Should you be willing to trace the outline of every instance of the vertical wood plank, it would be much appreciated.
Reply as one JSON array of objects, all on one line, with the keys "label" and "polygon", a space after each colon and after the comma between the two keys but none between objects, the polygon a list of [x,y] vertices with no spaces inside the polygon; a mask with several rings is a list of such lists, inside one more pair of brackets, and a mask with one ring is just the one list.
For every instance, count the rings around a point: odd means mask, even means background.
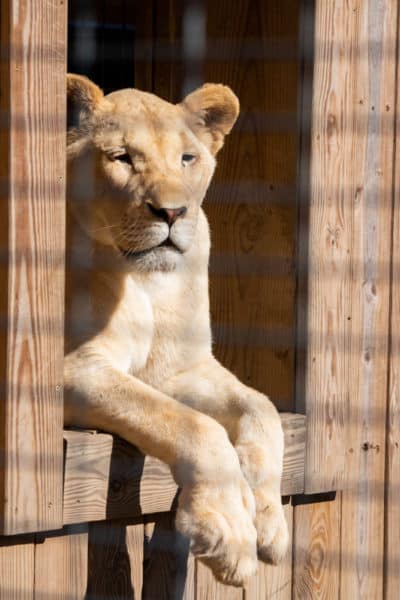
[{"label": "vertical wood plank", "polygon": [[[277,566],[267,565],[259,561],[257,575],[253,577],[245,591],[244,600],[291,600],[292,596],[292,535],[288,552],[283,561]],[[284,506],[285,515],[291,535],[293,527],[293,506],[289,503]]]},{"label": "vertical wood plank", "polygon": [[[292,594],[293,600],[339,600],[340,573],[341,565],[340,559],[341,509],[341,500],[340,495],[332,502],[315,502],[307,504],[295,505],[294,510],[293,551],[293,589]],[[348,565],[344,564],[342,568],[346,569]]]},{"label": "vertical wood plank", "polygon": [[49,534],[36,535],[35,554],[35,571],[34,600],[43,600],[49,598],[53,600],[84,600],[86,595],[88,558],[88,524],[65,527],[61,532],[53,532]]},{"label": "vertical wood plank", "polygon": [[[294,267],[296,206],[295,197],[298,136],[297,127],[298,36],[299,1],[285,0],[274,4],[273,8],[263,1],[239,0],[233,5],[229,0],[181,3],[175,0],[158,2],[155,22],[154,73],[154,92],[173,102],[179,101],[185,92],[204,81],[221,82],[231,86],[241,101],[241,116],[218,158],[217,172],[204,205],[211,225],[213,251],[210,266],[210,286],[212,319],[216,356],[246,383],[268,394],[281,410],[293,410],[294,359],[295,277]],[[200,38],[203,31],[208,40]],[[196,48],[192,43],[196,35]]]},{"label": "vertical wood plank", "polygon": [[[356,81],[350,48],[355,44],[354,35],[355,24],[349,22],[351,9],[342,2],[321,2],[316,1],[315,30],[314,71],[312,106],[311,155],[311,173],[307,171],[303,163],[309,159],[304,148],[300,164],[300,223],[308,221],[309,229],[299,229],[300,271],[300,279],[305,276],[308,293],[299,297],[298,342],[306,347],[304,364],[298,366],[297,383],[304,383],[299,372],[301,367],[305,372],[304,389],[297,388],[297,405],[304,399],[308,423],[306,475],[306,491],[310,493],[326,489],[331,490],[342,484],[345,467],[345,448],[346,440],[344,426],[348,404],[349,361],[347,331],[351,322],[351,266],[353,197],[357,198],[353,173],[346,171],[351,155],[351,141],[355,133],[352,129],[353,93],[346,93],[347,85],[355,86]],[[301,197],[305,189],[310,197]],[[305,111],[311,107],[302,105]],[[309,20],[315,15],[307,14]]]},{"label": "vertical wood plank", "polygon": [[212,598],[214,600],[243,600],[244,594],[243,589],[225,585],[217,581],[209,568],[200,561],[196,560],[196,600],[208,600]]},{"label": "vertical wood plank", "polygon": [[[349,565],[342,570],[340,588],[342,598],[372,599],[381,597],[383,592],[384,516],[385,440],[386,422],[390,264],[394,154],[393,147],[396,76],[396,47],[398,2],[394,0],[380,0],[373,2],[359,4],[356,22],[359,28],[357,47],[360,55],[357,74],[363,86],[365,103],[357,122],[358,131],[354,132],[353,151],[354,168],[363,168],[364,188],[357,209],[358,214],[353,231],[355,254],[360,263],[355,272],[357,284],[355,307],[358,314],[357,338],[353,341],[351,353],[352,370],[349,381],[357,386],[351,399],[350,421],[357,425],[350,430],[346,466],[350,490],[343,493],[342,510],[342,565]],[[359,163],[361,151],[363,163]],[[364,139],[360,139],[360,128]]]},{"label": "vertical wood plank", "polygon": [[295,195],[298,139],[297,123],[298,83],[298,24],[299,2],[291,0],[271,4],[263,1],[239,0],[234,6],[227,0],[207,3],[207,46],[210,50],[203,67],[204,81],[223,82],[231,87],[240,99],[241,115],[218,158],[218,166],[205,205],[212,233],[212,250],[210,264],[210,296],[216,356],[245,383],[269,395],[280,410],[293,410],[294,358],[295,274],[294,264],[296,217]]},{"label": "vertical wood plank", "polygon": [[[306,244],[308,261],[307,270],[308,295],[306,334],[307,338],[305,400],[309,431],[307,447],[306,493],[340,488],[348,471],[349,457],[355,465],[362,455],[360,445],[349,454],[348,440],[361,439],[381,447],[384,440],[385,409],[381,401],[386,379],[389,263],[381,257],[389,257],[390,246],[392,149],[394,83],[395,1],[389,0],[368,3],[359,1],[349,5],[342,0],[316,3],[314,75],[312,116],[309,215],[309,232],[300,232],[300,245]],[[381,477],[381,453],[378,457],[377,471]]]},{"label": "vertical wood plank", "polygon": [[62,526],[62,414],[64,235],[65,134],[65,95],[66,1],[32,3],[27,0],[1,0],[2,48],[9,46],[8,56],[3,56],[1,91],[2,127],[3,154],[8,152],[7,173],[2,172],[1,246],[4,278],[1,282],[1,328],[8,328],[1,336],[0,367],[1,381],[0,424],[1,470],[0,529],[6,534],[53,529]]},{"label": "vertical wood plank", "polygon": [[143,581],[144,543],[144,525],[140,521],[135,524],[126,525],[125,541],[128,554],[130,558],[131,582],[134,594],[134,598],[138,600],[142,598]]},{"label": "vertical wood plank", "polygon": [[196,600],[196,560],[190,552],[187,563],[187,571],[186,575],[184,591],[182,600]]},{"label": "vertical wood plank", "polygon": [[[395,166],[394,171],[394,209],[393,214],[391,287],[392,295],[390,321],[389,393],[388,404],[387,436],[386,455],[386,468],[385,537],[384,560],[384,600],[397,600],[400,588],[400,504],[399,500],[400,484],[400,272],[399,268],[400,254],[400,154],[398,121],[400,113],[400,95],[397,89],[396,108],[396,128],[394,134]],[[400,79],[400,50],[397,46],[396,64],[397,68],[397,87]],[[397,34],[398,39],[400,27],[400,12],[399,10]]]},{"label": "vertical wood plank", "polygon": [[34,586],[34,541],[33,536],[6,537],[2,536],[0,539],[0,600],[33,600]]},{"label": "vertical wood plank", "polygon": [[88,583],[86,600],[97,600],[102,597],[108,600],[139,600],[142,596],[143,535],[143,524],[138,520],[133,523],[125,520],[118,520],[90,524],[89,531]]},{"label": "vertical wood plank", "polygon": [[188,565],[189,551],[188,543],[176,532],[174,527],[175,513],[164,513],[160,515],[147,517],[145,527],[145,538],[142,600],[181,600],[185,590]]},{"label": "vertical wood plank", "polygon": [[[394,177],[392,246],[392,255],[391,288],[392,296],[389,334],[390,340],[389,386],[386,457],[386,474],[385,489],[387,489],[385,507],[384,590],[384,600],[394,600],[398,597],[400,584],[400,507],[399,503],[400,477],[400,366],[399,362],[400,352],[399,320],[400,310],[400,281],[399,272],[400,238],[400,155],[398,141],[398,120],[400,113],[400,96],[398,90],[398,85],[400,74],[400,50],[397,44],[396,66],[397,70],[396,125],[394,133],[394,148],[395,154]],[[400,32],[400,9],[397,16],[397,40]]]}]

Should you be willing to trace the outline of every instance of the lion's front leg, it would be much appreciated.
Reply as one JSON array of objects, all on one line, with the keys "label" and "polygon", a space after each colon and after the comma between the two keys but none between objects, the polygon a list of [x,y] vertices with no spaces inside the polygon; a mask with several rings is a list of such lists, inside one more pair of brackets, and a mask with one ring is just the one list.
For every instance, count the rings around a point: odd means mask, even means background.
[{"label": "lion's front leg", "polygon": [[283,558],[287,550],[289,539],[288,530],[282,506],[280,489],[283,464],[284,438],[280,419],[276,409],[266,396],[244,385],[232,374],[220,365],[213,357],[191,370],[177,376],[166,383],[166,392],[181,402],[213,417],[225,427],[238,455],[243,472],[252,489],[256,503],[256,521],[258,553],[262,560],[276,564]]},{"label": "lion's front leg", "polygon": [[239,586],[255,573],[257,566],[256,535],[254,524],[254,500],[252,492],[241,470],[238,457],[223,427],[212,418],[179,403],[174,399],[131,376],[118,370],[103,357],[82,351],[69,355],[65,358],[65,418],[67,424],[103,429],[114,433],[134,444],[143,452],[155,456],[169,465],[176,482],[181,489],[177,514],[177,526],[179,531],[190,538],[192,552],[211,567],[216,577],[226,583]]}]

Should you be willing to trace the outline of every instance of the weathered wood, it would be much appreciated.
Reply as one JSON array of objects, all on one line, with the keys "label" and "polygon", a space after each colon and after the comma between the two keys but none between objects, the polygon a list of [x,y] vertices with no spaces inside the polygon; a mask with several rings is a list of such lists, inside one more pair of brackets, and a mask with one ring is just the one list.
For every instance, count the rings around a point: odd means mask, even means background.
[{"label": "weathered wood", "polygon": [[214,600],[243,600],[244,593],[242,588],[238,588],[224,585],[216,580],[210,568],[206,566],[198,559],[196,562],[196,600],[207,600],[212,598]]},{"label": "weathered wood", "polygon": [[[303,264],[308,286],[306,319],[300,319],[300,342],[306,344],[305,390],[298,389],[298,398],[303,394],[308,421],[307,455],[305,487],[307,494],[341,488],[349,472],[349,460],[355,466],[360,459],[361,445],[365,441],[381,447],[384,442],[385,407],[380,404],[386,385],[389,262],[381,258],[390,256],[390,199],[391,191],[394,82],[394,64],[393,57],[395,34],[393,29],[395,2],[387,0],[371,3],[357,1],[350,6],[342,0],[327,2],[316,2],[314,74],[311,141],[311,172],[300,175],[310,179],[310,199],[301,198],[301,209],[306,211],[309,200],[309,231],[300,230],[301,256],[307,256],[307,267]],[[352,468],[353,477],[361,481],[381,476],[382,453],[376,458],[376,468],[365,465],[362,475]]]},{"label": "weathered wood", "polygon": [[[339,596],[340,574],[341,565],[340,560],[341,506],[341,499],[339,495],[336,500],[301,504],[294,506],[293,549],[293,600],[337,600],[339,597],[346,600],[346,596]],[[344,569],[350,568],[347,560],[343,564]]]},{"label": "weathered wood", "polygon": [[366,4],[360,1],[352,8],[357,8],[358,18],[348,16],[354,37],[354,54],[359,57],[353,66],[355,83],[353,99],[363,98],[364,105],[358,104],[353,132],[351,165],[364,188],[355,207],[356,214],[352,230],[354,255],[360,263],[354,265],[353,277],[357,285],[353,307],[353,342],[350,348],[352,369],[347,382],[352,392],[350,400],[350,435],[347,448],[346,468],[350,491],[343,492],[341,530],[342,565],[351,564],[353,569],[342,568],[340,586],[342,598],[378,598],[382,596],[384,551],[384,518],[385,442],[387,397],[389,298],[394,150],[394,104],[397,91],[395,51],[396,47],[398,2],[394,0],[377,0]]},{"label": "weathered wood", "polygon": [[1,257],[0,308],[1,325],[0,350],[0,448],[0,530],[7,534],[53,529],[62,525],[62,413],[64,234],[65,135],[65,92],[66,2],[36,2],[34,6],[28,0],[1,0],[2,35],[1,108],[2,150],[0,236]]},{"label": "weathered wood", "polygon": [[35,600],[41,600],[47,598],[54,600],[84,600],[86,596],[88,560],[88,524],[82,524],[66,527],[61,531],[36,535],[35,546],[35,572],[34,595]]},{"label": "weathered wood", "polygon": [[248,586],[245,590],[244,600],[267,600],[271,599],[282,600],[291,600],[292,596],[292,539],[293,517],[293,507],[289,502],[284,505],[285,516],[291,536],[291,540],[287,554],[281,563],[277,566],[267,565],[259,561],[257,574],[251,580]]},{"label": "weathered wood", "polygon": [[35,548],[33,535],[31,536],[18,536],[0,537],[0,600],[34,600],[34,556]]},{"label": "weathered wood", "polygon": [[165,514],[145,517],[145,533],[142,600],[181,600],[185,591],[189,553],[189,544],[176,531],[174,525],[175,513],[166,513]]},{"label": "weathered wood", "polygon": [[88,582],[86,600],[96,600],[100,599],[115,600],[119,599],[130,600],[139,600],[142,596],[143,539],[143,523],[136,521],[117,520],[113,521],[90,524],[89,529]]},{"label": "weathered wood", "polygon": [[238,588],[224,585],[216,580],[211,570],[200,561],[196,560],[196,600],[208,600],[212,598],[214,600],[243,600],[244,593],[242,588]]},{"label": "weathered wood", "polygon": [[[396,119],[397,123],[394,133],[395,162],[394,175],[392,251],[391,292],[392,292],[389,337],[390,345],[389,380],[386,461],[386,474],[385,487],[387,491],[385,500],[385,536],[384,559],[384,600],[397,600],[400,588],[400,436],[400,271],[399,267],[400,255],[400,148],[398,138],[399,131],[398,127],[400,112],[400,95],[397,91],[396,106]],[[397,84],[400,80],[400,50],[397,46],[396,64],[397,68]],[[399,10],[397,39],[399,35],[400,23],[400,12]]]},{"label": "weathered wood", "polygon": [[285,437],[284,466],[281,487],[281,492],[283,496],[294,495],[304,492],[304,469],[305,455],[306,433],[306,418],[302,415],[287,413],[281,413],[281,419]]},{"label": "weathered wood", "polygon": [[155,459],[141,455],[136,449],[125,442],[108,434],[65,431],[65,437],[67,441],[65,469],[64,496],[64,523],[102,520],[108,518],[134,517],[139,515],[170,510],[177,492],[177,488],[166,465]]},{"label": "weathered wood", "polygon": [[[137,515],[169,511],[173,505],[178,491],[168,467],[156,459],[142,455],[133,447],[124,441],[109,434],[71,430],[67,430],[64,434],[66,443],[64,493],[64,524],[101,520],[108,518],[133,517]],[[305,417],[301,415],[282,414],[282,420],[286,442],[282,488],[282,495],[303,493],[304,484]]]}]

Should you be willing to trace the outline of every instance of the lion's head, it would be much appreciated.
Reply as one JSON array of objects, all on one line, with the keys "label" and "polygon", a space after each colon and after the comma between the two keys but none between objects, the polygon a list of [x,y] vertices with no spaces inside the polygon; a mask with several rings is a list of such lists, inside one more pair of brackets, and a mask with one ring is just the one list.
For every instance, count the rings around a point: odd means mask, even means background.
[{"label": "lion's head", "polygon": [[105,96],[97,86],[85,77],[77,75],[67,75],[69,121],[67,150],[68,156],[68,202],[74,214],[89,235],[101,243],[112,247],[125,258],[133,268],[144,270],[173,270],[191,246],[195,235],[199,210],[215,168],[215,155],[223,145],[224,137],[231,129],[239,113],[239,101],[228,87],[218,84],[207,84],[190,94],[179,105],[174,105],[151,94],[132,89],[121,90]]}]

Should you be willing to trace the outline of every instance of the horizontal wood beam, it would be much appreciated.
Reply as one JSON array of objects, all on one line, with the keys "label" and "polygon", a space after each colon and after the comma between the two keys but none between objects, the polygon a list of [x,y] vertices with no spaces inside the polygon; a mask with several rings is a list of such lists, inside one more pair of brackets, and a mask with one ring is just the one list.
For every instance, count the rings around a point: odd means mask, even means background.
[{"label": "horizontal wood beam", "polygon": [[[177,492],[177,487],[167,466],[158,460],[141,454],[137,449],[121,439],[108,434],[82,430],[66,430],[64,434],[65,452],[64,501],[63,522],[67,524],[102,520],[111,518],[134,517],[144,514],[168,511],[173,507]],[[284,473],[281,486],[282,495],[301,494],[304,490],[304,465],[306,418],[302,415],[285,413],[281,415],[285,436]]]}]

